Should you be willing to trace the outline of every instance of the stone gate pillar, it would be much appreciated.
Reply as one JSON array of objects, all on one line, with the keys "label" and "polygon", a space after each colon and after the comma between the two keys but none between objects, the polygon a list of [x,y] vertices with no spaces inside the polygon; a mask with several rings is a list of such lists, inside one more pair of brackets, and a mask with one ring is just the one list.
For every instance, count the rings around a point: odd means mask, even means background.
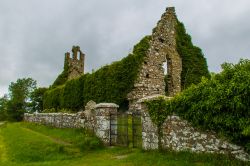
[{"label": "stone gate pillar", "polygon": [[[100,103],[95,106],[96,124],[95,132],[98,137],[105,143],[103,144],[109,145],[110,143],[111,133],[110,135],[111,128],[110,121],[111,123],[110,114],[118,116],[117,115],[117,110],[119,107],[119,106],[113,103]],[[115,119],[117,119],[116,117]],[[114,123],[116,123],[115,121]],[[116,129],[117,131],[117,128]]]},{"label": "stone gate pillar", "polygon": [[172,97],[168,97],[160,95],[151,95],[153,96],[148,96],[139,100],[138,101],[138,108],[141,112],[142,126],[142,148],[146,150],[158,149],[158,137],[157,126],[153,123],[149,114],[148,109],[145,102],[150,101],[156,100],[160,98],[169,99]]}]

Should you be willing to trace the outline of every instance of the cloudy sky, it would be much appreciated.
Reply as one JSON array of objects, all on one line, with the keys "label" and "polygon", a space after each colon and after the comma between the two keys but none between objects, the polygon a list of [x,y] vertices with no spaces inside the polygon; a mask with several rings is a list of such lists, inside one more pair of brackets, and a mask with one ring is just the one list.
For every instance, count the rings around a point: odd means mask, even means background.
[{"label": "cloudy sky", "polygon": [[11,81],[15,81],[19,78],[30,77],[36,80],[39,86],[48,86],[54,81],[58,74],[62,71],[64,58],[64,53],[71,50],[72,45],[79,45],[86,56],[86,62],[85,71],[90,71],[113,61],[119,60],[130,52],[135,44],[144,36],[150,34],[167,6],[175,6],[177,15],[180,21],[184,22],[188,32],[192,37],[194,44],[202,48],[208,62],[209,70],[215,72],[220,72],[220,64],[226,61],[236,63],[241,58],[250,58],[250,0],[137,0],[104,0],[106,1],[95,0],[0,0],[0,96],[8,92],[8,86]]}]

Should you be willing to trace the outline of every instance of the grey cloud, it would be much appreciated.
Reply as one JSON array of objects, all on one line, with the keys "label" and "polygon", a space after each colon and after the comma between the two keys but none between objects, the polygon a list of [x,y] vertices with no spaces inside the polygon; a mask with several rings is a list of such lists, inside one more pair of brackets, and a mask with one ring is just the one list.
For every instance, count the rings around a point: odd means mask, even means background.
[{"label": "grey cloud", "polygon": [[104,1],[92,0],[46,0],[40,1],[36,0],[32,1],[28,0],[2,0],[0,3],[0,46],[1,52],[0,57],[1,61],[0,70],[0,96],[7,92],[8,86],[11,81],[16,81],[16,78],[31,77],[38,81],[39,86],[46,86],[50,85],[61,71],[63,67],[64,53],[71,50],[72,45],[80,45],[82,50],[86,55],[86,66],[85,70],[88,72],[99,67],[121,59],[131,51],[134,45],[144,36],[149,35],[167,6],[175,6],[178,17],[185,25],[188,32],[193,38],[193,42],[197,45],[202,48],[208,62],[210,71],[219,72],[220,64],[227,60],[236,63],[240,57],[249,58],[250,35],[246,35],[250,28],[250,23],[247,22],[250,11],[250,3],[246,0],[223,0],[219,1],[215,0],[208,1],[204,0],[178,0],[161,1],[149,0],[108,0]]}]

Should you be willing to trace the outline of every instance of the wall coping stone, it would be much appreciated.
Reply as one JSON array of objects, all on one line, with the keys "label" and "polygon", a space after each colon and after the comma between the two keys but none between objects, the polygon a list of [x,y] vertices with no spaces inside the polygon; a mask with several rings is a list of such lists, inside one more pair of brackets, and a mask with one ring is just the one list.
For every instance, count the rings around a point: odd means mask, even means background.
[{"label": "wall coping stone", "polygon": [[169,100],[173,98],[173,97],[166,96],[164,95],[160,95],[159,94],[155,95],[147,96],[138,100],[137,103],[143,103],[147,101],[151,101],[156,100],[159,98],[164,98],[162,99]]},{"label": "wall coping stone", "polygon": [[119,108],[119,105],[112,103],[100,103],[96,105],[95,108]]}]

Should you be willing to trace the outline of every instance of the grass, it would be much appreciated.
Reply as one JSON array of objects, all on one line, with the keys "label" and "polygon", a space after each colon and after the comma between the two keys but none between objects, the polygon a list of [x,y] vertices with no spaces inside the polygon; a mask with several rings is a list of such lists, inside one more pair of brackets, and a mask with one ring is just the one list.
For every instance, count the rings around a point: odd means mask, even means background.
[{"label": "grass", "polygon": [[79,166],[92,165],[96,166],[115,165],[124,165],[128,166],[137,165],[149,166],[154,165],[187,166],[191,166],[195,165],[200,166],[210,166],[214,165],[233,166],[250,165],[250,163],[245,163],[222,155],[202,154],[195,154],[188,152],[164,152],[160,153],[156,151],[143,151],[139,149],[116,147],[103,147],[98,139],[89,132],[81,129],[57,129],[29,123],[10,123],[0,126],[0,165],[7,166],[58,166]]}]

